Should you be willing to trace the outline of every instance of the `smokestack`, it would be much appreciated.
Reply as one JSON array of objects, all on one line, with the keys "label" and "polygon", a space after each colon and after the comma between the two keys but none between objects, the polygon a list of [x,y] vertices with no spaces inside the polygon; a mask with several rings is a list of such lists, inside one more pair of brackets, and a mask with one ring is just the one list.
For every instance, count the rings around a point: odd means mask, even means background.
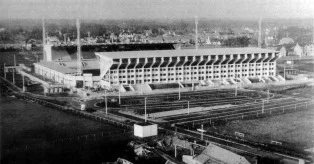
[{"label": "smokestack", "polygon": [[67,42],[67,34],[65,34],[67,33],[63,34],[64,40],[64,44],[68,43]]},{"label": "smokestack", "polygon": [[258,47],[261,48],[261,43],[262,45],[261,41],[262,43],[262,37],[261,39],[262,35],[261,37],[262,33],[261,35],[262,31],[262,18],[260,15],[259,22],[259,26],[258,39]]},{"label": "smokestack", "polygon": [[195,18],[195,49],[198,50],[198,19],[196,15]]},{"label": "smokestack", "polygon": [[44,46],[46,45],[46,36],[45,25],[45,21],[43,17],[42,22],[42,26],[43,30],[42,33],[43,31],[42,36],[43,51],[43,60],[46,61],[47,61],[47,59],[46,54],[44,50]]},{"label": "smokestack", "polygon": [[90,44],[90,31],[88,31],[88,44]]},{"label": "smokestack", "polygon": [[78,74],[82,75],[80,74],[82,74],[81,63],[81,50],[80,35],[80,21],[77,17],[76,21],[77,31],[77,70]]}]

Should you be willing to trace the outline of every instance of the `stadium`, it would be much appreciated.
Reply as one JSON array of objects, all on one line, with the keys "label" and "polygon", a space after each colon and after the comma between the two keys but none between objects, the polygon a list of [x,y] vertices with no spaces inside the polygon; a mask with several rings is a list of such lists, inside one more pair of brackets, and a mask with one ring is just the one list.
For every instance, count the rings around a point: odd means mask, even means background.
[{"label": "stadium", "polygon": [[[276,77],[276,60],[280,54],[277,51],[251,47],[249,48],[230,48],[200,49],[196,50],[190,49],[168,49],[132,51],[122,51],[98,52],[86,51],[89,53],[82,53],[82,58],[79,64],[76,59],[72,60],[71,55],[66,51],[54,50],[54,54],[50,51],[46,51],[48,58],[52,61],[43,61],[38,63],[34,63],[35,69],[35,73],[60,83],[70,88],[78,88],[87,86],[92,87],[113,88],[120,85],[142,85],[166,83],[198,83],[202,85],[208,85],[217,82],[235,84],[238,82],[251,83],[254,78],[260,81],[268,80],[275,81],[279,81]],[[77,73],[78,63],[82,70],[82,74]]]}]

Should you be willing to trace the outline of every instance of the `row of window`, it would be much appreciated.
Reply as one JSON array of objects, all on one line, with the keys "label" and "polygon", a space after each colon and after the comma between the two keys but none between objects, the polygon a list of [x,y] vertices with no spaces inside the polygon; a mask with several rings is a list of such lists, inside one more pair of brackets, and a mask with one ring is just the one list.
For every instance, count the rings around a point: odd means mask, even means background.
[{"label": "row of window", "polygon": [[[139,77],[140,78],[143,76],[141,75],[128,75],[127,77],[129,78]],[[213,71],[213,73],[226,73],[226,71]],[[190,72],[184,72],[183,74],[185,75],[190,75]],[[168,77],[169,76],[174,76],[174,73],[168,73]],[[197,72],[191,72],[191,75],[197,75]],[[149,74],[146,75],[145,73],[144,77],[150,77],[151,75]],[[127,78],[125,77],[127,76],[119,76],[120,80],[122,78]],[[232,74],[233,70],[228,70],[229,74],[231,72]],[[154,77],[159,75],[157,74],[153,74],[152,76]],[[160,74],[160,76],[166,76],[167,74]],[[241,70],[235,70],[235,72],[241,72]],[[176,75],[183,75],[181,74],[183,73],[176,73]],[[199,72],[200,75],[204,74],[204,72]],[[206,71],[207,74],[212,72],[210,71]],[[114,79],[118,78],[116,77],[118,76],[113,76]],[[247,71],[247,69],[243,69],[242,71]],[[254,74],[250,74],[250,76],[254,76]],[[260,71],[260,69],[257,69],[257,71]],[[252,70],[254,69],[250,70],[250,71],[254,71]],[[259,75],[261,74],[257,74],[255,75]],[[265,72],[264,74],[266,74]]]},{"label": "row of window", "polygon": [[[152,82],[150,81],[154,82],[156,81],[165,82],[167,79],[167,78],[163,78],[159,80],[157,79],[144,79],[144,82]],[[202,77],[198,77],[200,78],[194,77],[190,78],[188,77],[184,77],[183,80],[195,80],[199,79],[200,80],[205,78]],[[224,78],[228,77],[225,75],[221,75],[223,76],[206,76],[207,79],[218,78]],[[178,81],[182,81],[182,78],[168,78],[168,82],[169,81],[174,81],[174,80]],[[240,75],[228,75],[229,78],[234,77],[240,77]],[[257,75],[257,76],[262,74],[259,73],[255,73],[257,74],[248,74],[251,76]],[[127,82],[125,81],[119,81],[119,83],[124,84]],[[115,84],[118,82],[116,81],[111,81],[111,84]],[[129,84],[134,84],[134,81],[128,81]],[[245,74],[242,74],[242,77],[246,77],[249,75]],[[142,83],[141,80],[137,80],[136,79],[137,83]],[[270,75],[274,75],[274,73],[272,72],[270,73],[268,74]],[[267,73],[263,73],[263,75],[267,75]]]},{"label": "row of window", "polygon": [[[160,71],[173,70],[183,70],[181,69],[183,68],[178,67],[176,68],[161,68]],[[128,73],[137,72],[142,72],[142,69],[136,69],[134,72],[134,69],[127,70]],[[204,66],[200,66],[199,68],[197,67],[191,67],[191,70],[198,69],[203,69],[205,68]],[[215,66],[212,68],[226,68],[226,66]],[[119,70],[119,73],[124,73],[127,71],[125,70]],[[185,70],[190,70],[190,67],[184,67],[183,69]],[[144,72],[150,72],[151,70],[149,69],[144,69]],[[118,71],[114,70],[109,73],[118,73],[116,72]],[[228,68],[233,68],[233,65],[228,65]],[[207,67],[206,68],[210,69],[211,69],[211,66],[205,66]],[[152,69],[153,72],[154,71],[158,71],[158,69]],[[261,66],[261,64],[257,64],[255,65],[257,66]],[[241,65],[236,65],[236,67],[241,67]],[[247,65],[242,65],[242,67],[247,67]],[[274,65],[274,63],[270,63],[269,65]],[[250,66],[254,66],[255,64],[250,64]],[[263,64],[266,65],[268,64]]]}]

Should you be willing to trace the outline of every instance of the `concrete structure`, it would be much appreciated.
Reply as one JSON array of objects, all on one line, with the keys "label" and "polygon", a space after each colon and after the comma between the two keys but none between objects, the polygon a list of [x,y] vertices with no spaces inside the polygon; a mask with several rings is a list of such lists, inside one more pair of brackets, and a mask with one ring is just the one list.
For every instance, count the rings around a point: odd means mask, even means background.
[{"label": "concrete structure", "polygon": [[154,136],[157,136],[158,132],[158,125],[156,124],[148,124],[144,123],[142,124],[134,124],[134,136],[136,136],[142,138]]},{"label": "concrete structure", "polygon": [[279,55],[278,51],[256,48],[217,48],[215,49],[199,49],[196,51],[192,49],[176,50],[144,51],[116,52],[109,52],[95,53],[100,59],[100,77],[104,80],[102,84],[109,86],[123,84],[165,83],[190,82],[196,82],[211,80],[217,80],[243,78],[269,76],[276,76],[276,60]]},{"label": "concrete structure", "polygon": [[[101,48],[101,44],[94,47],[82,47],[82,58],[81,62],[82,75],[77,71],[76,46],[72,46],[68,47],[64,46],[52,46],[46,45],[45,47],[47,54],[47,61],[43,61],[34,64],[35,68],[35,73],[53,81],[64,85],[70,88],[94,87],[111,88],[115,87],[121,84],[125,85],[134,84],[181,83],[199,83],[206,84],[213,80],[230,80],[241,79],[245,81],[250,77],[276,76],[276,60],[279,55],[279,51],[257,48],[224,48],[204,49],[192,50],[194,49],[171,50],[122,51],[108,52],[95,52],[86,50]],[[162,46],[171,46],[163,44]]]}]

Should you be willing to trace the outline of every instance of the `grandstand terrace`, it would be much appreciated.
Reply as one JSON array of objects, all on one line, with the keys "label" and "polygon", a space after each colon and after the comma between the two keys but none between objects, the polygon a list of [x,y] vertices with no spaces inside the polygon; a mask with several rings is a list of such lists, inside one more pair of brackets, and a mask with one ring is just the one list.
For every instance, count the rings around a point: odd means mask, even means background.
[{"label": "grandstand terrace", "polygon": [[140,84],[149,83],[147,84],[186,82],[196,82],[223,79],[239,79],[255,77],[272,76],[276,76],[276,62],[279,52],[272,50],[251,47],[249,48],[228,48],[200,49],[196,50],[192,49],[172,50],[144,51],[103,52],[97,52],[96,54],[100,59],[100,74],[109,85],[130,84]]}]

